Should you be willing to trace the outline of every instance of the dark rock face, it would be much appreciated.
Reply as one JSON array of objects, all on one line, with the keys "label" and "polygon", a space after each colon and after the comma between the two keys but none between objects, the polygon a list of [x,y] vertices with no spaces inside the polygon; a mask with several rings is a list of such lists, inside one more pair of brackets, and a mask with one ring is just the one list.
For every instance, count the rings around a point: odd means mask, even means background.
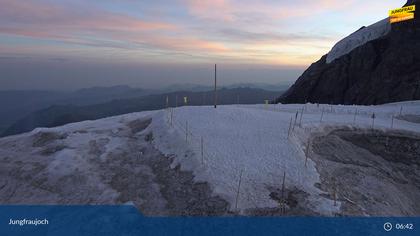
[{"label": "dark rock face", "polygon": [[[314,63],[304,72],[290,89],[279,98],[275,102],[288,103],[303,103],[307,102],[318,103],[372,105],[409,100],[420,100],[420,19],[392,24],[391,32],[384,36],[369,42],[356,48],[349,53],[327,64],[325,55],[318,61]],[[416,4],[416,8],[420,7],[420,3],[416,0],[410,0],[407,5]],[[420,11],[416,10],[415,15],[420,17]]]}]

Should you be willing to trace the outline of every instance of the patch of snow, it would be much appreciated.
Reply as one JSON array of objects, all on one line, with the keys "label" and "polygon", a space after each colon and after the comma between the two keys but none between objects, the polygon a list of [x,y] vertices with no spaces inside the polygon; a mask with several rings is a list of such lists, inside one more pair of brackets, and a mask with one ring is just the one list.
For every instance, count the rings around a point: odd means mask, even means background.
[{"label": "patch of snow", "polygon": [[327,63],[330,63],[336,59],[351,52],[354,49],[371,41],[381,37],[389,33],[391,28],[388,17],[378,22],[367,27],[361,29],[351,34],[347,37],[338,42],[331,50],[328,54],[326,60]]}]

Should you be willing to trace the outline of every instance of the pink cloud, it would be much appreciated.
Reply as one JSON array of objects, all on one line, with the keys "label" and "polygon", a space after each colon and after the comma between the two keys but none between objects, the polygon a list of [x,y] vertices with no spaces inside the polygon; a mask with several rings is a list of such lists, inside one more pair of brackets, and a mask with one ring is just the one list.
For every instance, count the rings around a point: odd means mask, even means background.
[{"label": "pink cloud", "polygon": [[223,43],[199,39],[191,37],[175,38],[165,38],[161,37],[156,39],[151,43],[159,47],[163,47],[169,49],[179,50],[184,51],[198,51],[205,52],[222,53],[230,51]]},{"label": "pink cloud", "polygon": [[[17,1],[12,1],[0,0],[0,19],[4,24],[0,23],[0,26],[18,28],[21,32],[38,31],[61,33],[73,33],[66,30],[81,31],[93,31],[97,30],[122,31],[144,31],[157,30],[176,29],[175,25],[169,23],[143,20],[130,16],[118,14],[96,9],[88,10],[81,8],[77,8],[65,7],[60,5],[43,2]],[[2,33],[8,33],[6,30]]]},{"label": "pink cloud", "polygon": [[274,20],[298,17],[308,16],[328,11],[335,11],[345,9],[349,6],[355,3],[355,0],[342,1],[332,0],[326,0],[304,1],[300,0],[288,2],[286,1],[270,2],[269,4],[263,1],[251,0],[185,0],[186,5],[191,15],[201,18],[216,20],[231,21],[238,20],[240,14],[259,14]]}]

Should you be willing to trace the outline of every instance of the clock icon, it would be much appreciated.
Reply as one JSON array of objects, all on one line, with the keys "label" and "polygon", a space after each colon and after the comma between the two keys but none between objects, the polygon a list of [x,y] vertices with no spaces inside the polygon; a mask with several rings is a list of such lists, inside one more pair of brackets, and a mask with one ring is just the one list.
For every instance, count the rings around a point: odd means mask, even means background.
[{"label": "clock icon", "polygon": [[387,230],[387,232],[391,231],[393,227],[391,223],[387,222],[388,223],[385,223],[383,227],[386,232]]}]

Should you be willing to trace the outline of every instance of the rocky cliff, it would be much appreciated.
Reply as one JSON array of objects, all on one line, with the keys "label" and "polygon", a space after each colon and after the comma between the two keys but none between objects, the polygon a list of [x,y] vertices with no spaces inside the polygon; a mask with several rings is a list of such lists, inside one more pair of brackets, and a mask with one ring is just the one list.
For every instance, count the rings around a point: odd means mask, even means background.
[{"label": "rocky cliff", "polygon": [[302,103],[306,102],[340,104],[357,104],[370,105],[409,100],[420,100],[420,22],[419,17],[420,0],[409,0],[406,5],[417,4],[415,13],[416,19],[389,25],[389,19],[385,19],[368,27],[364,27],[337,43],[329,53],[313,64],[300,76],[293,86],[276,101],[283,103]]}]

